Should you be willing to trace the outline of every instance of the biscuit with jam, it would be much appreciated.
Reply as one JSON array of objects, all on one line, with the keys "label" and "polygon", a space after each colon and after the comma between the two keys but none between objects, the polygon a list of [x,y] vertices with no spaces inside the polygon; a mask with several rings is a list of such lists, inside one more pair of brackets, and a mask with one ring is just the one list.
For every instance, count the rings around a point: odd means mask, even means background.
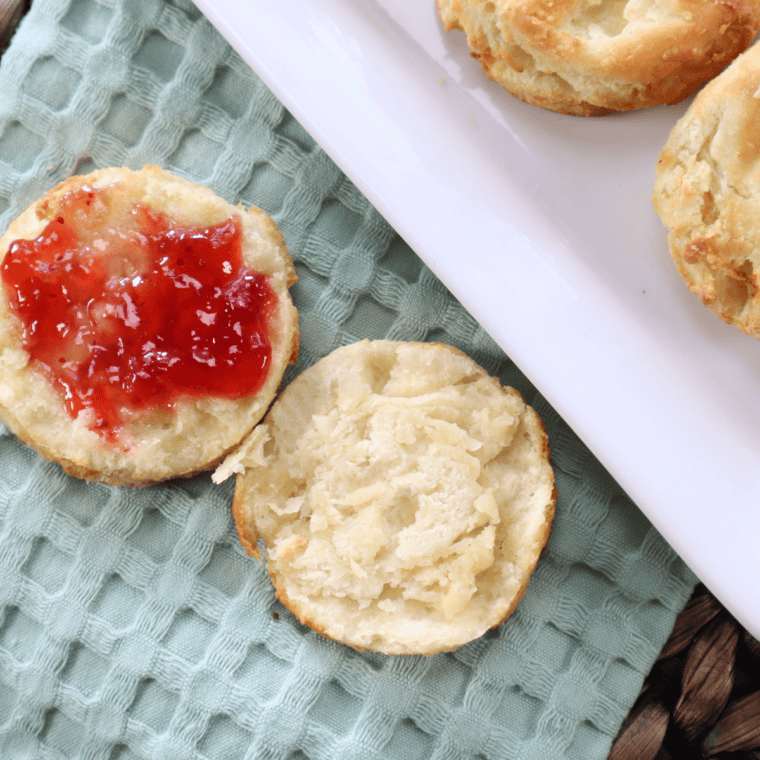
[{"label": "biscuit with jam", "polygon": [[288,291],[296,273],[279,229],[261,209],[233,206],[204,187],[150,165],[139,171],[113,167],[65,180],[19,216],[0,239],[0,418],[18,438],[74,476],[116,485],[140,486],[213,468],[261,419],[276,393],[285,368],[297,355],[299,322]]}]

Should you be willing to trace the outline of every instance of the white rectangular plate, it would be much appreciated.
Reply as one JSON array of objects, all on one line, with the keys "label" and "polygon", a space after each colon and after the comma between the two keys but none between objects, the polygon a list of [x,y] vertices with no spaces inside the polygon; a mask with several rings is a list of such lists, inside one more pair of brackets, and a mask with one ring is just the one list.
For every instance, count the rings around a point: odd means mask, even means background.
[{"label": "white rectangular plate", "polygon": [[760,344],[721,322],[688,292],[669,257],[663,228],[650,203],[657,156],[685,104],[599,118],[566,117],[523,104],[487,80],[469,53],[462,33],[444,33],[432,0],[287,0],[196,0],[197,4],[293,114],[514,361],[596,455],[693,570],[752,633],[760,635],[760,550]]}]

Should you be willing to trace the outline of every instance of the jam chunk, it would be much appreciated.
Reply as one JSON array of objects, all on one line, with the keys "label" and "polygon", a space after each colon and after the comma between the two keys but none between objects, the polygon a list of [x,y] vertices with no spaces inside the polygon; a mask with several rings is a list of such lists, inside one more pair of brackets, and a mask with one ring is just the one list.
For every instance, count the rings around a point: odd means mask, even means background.
[{"label": "jam chunk", "polygon": [[12,310],[20,319],[22,344],[34,362],[46,371],[72,417],[89,409],[88,425],[108,441],[117,442],[126,421],[136,413],[155,408],[169,408],[180,399],[211,396],[235,399],[253,395],[265,382],[271,359],[267,319],[277,299],[266,277],[247,268],[243,262],[240,223],[235,217],[205,228],[192,228],[127,199],[119,184],[97,189],[83,188],[64,195],[58,214],[35,240],[15,240],[3,261],[0,273]]}]

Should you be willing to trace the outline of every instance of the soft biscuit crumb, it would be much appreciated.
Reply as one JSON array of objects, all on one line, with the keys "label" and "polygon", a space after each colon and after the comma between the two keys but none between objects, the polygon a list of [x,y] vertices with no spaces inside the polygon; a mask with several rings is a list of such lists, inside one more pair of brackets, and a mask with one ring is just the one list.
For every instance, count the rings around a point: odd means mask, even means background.
[{"label": "soft biscuit crumb", "polygon": [[301,620],[325,635],[354,647],[392,653],[431,653],[452,649],[480,635],[506,618],[521,596],[549,532],[556,497],[546,438],[540,419],[514,389],[504,388],[464,355],[448,346],[387,341],[363,342],[342,348],[322,360],[290,385],[245,444],[247,455],[234,465],[245,470],[237,479],[233,511],[243,544],[257,557],[259,538],[266,544],[267,566],[281,601]]}]

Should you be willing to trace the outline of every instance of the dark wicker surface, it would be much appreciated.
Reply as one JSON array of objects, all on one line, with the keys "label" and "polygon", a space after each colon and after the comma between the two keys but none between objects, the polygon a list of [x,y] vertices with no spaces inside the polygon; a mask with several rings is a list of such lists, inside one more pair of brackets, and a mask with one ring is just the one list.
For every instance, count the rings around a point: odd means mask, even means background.
[{"label": "dark wicker surface", "polygon": [[701,583],[677,620],[673,633],[645,682],[642,693],[623,726],[610,755],[610,760],[690,760],[694,758],[713,758],[724,760],[760,760],[760,643],[748,634]]},{"label": "dark wicker surface", "polygon": [[20,20],[29,8],[31,0],[0,0],[0,54],[5,51],[16,28]]}]

